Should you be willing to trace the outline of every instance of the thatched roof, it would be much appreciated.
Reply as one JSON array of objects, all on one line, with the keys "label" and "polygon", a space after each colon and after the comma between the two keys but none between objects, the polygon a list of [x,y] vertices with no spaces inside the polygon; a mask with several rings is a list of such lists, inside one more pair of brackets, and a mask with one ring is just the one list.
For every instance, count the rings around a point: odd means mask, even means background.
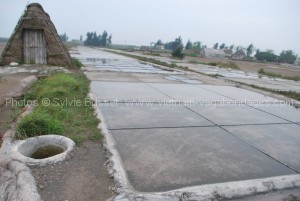
[{"label": "thatched roof", "polygon": [[0,63],[3,65],[7,65],[12,62],[24,63],[24,47],[23,49],[24,41],[24,30],[38,30],[43,33],[43,37],[45,41],[47,65],[66,66],[71,66],[71,58],[67,49],[64,45],[60,38],[54,25],[51,20],[49,15],[45,12],[41,4],[33,3],[28,5],[22,16],[19,20],[2,54],[2,57]]}]

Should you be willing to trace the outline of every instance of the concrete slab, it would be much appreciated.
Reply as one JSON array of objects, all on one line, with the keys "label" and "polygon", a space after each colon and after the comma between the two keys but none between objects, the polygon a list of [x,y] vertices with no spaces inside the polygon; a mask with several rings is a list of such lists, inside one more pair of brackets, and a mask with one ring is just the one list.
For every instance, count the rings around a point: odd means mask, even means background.
[{"label": "concrete slab", "polygon": [[152,129],[118,130],[111,132],[115,140],[117,148],[121,157],[131,185],[135,190],[143,192],[165,191],[184,187],[204,184],[260,178],[282,175],[295,174],[295,172],[246,144],[218,127],[202,127],[200,128]]},{"label": "concrete slab", "polygon": [[152,88],[146,84],[142,83],[138,83],[116,82],[108,82],[92,81],[91,84],[91,91],[93,91],[99,99],[104,100],[113,100],[124,101],[141,100],[152,101],[165,100],[169,100],[170,98],[162,93]]},{"label": "concrete slab", "polygon": [[140,103],[125,103],[123,104],[118,104],[118,106],[103,106],[99,109],[103,112],[107,124],[109,129],[139,128],[155,128],[160,127],[164,128],[169,127],[177,127],[200,126],[208,126],[213,125],[212,123],[184,107],[173,104],[163,103],[159,104],[145,103],[144,104]]},{"label": "concrete slab", "polygon": [[217,124],[218,125],[229,125],[252,124],[259,124],[282,123],[289,123],[289,122],[285,120],[266,113],[244,105],[237,106],[233,105],[233,106],[228,105],[222,106],[217,106],[213,107],[213,105],[204,106],[202,105],[195,105],[193,106],[189,106],[189,108],[213,122]]},{"label": "concrete slab", "polygon": [[243,89],[231,86],[224,86],[204,85],[198,85],[198,87],[200,87],[227,97],[229,97],[232,99],[242,101],[248,101],[252,102],[263,101],[278,101],[275,99],[258,93]]},{"label": "concrete slab", "polygon": [[130,73],[130,75],[131,75],[139,80],[143,82],[152,83],[180,83],[180,81],[173,80],[169,80],[165,78],[165,75],[157,74],[148,74],[134,73]]},{"label": "concrete slab", "polygon": [[273,157],[296,170],[300,173],[300,145],[299,147],[300,141],[300,126],[295,124],[283,124],[281,125],[267,125],[243,126],[229,127],[225,127],[228,131],[244,139]]},{"label": "concrete slab", "polygon": [[292,106],[282,105],[269,105],[271,106],[265,105],[260,105],[262,106],[258,106],[257,108],[263,111],[265,111],[271,114],[275,115],[292,122],[300,122],[300,109],[296,109],[296,108]]},{"label": "concrete slab", "polygon": [[225,97],[201,88],[196,85],[182,84],[161,84],[151,83],[150,85],[160,91],[175,99],[184,101],[188,101],[192,100],[196,102],[201,101],[215,101],[230,100],[230,99]]},{"label": "concrete slab", "polygon": [[85,72],[86,76],[90,79],[88,80],[97,81],[109,81],[126,82],[140,82],[140,80],[139,80],[133,76],[127,73],[123,73],[119,72],[118,73],[114,72],[100,72],[102,73],[96,72]]}]

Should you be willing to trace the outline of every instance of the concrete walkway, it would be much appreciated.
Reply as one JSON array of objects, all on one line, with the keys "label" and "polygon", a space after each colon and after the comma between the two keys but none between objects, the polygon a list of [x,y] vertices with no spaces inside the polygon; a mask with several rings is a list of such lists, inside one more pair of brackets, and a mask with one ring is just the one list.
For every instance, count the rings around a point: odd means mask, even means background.
[{"label": "concrete walkway", "polygon": [[135,60],[96,49],[80,47],[71,53],[87,65],[87,76],[92,80],[91,87],[92,91],[97,97],[96,103],[102,114],[108,133],[112,137],[122,168],[126,174],[127,188],[133,191],[144,192],[164,192],[187,187],[234,181],[238,181],[299,174],[300,170],[300,111],[277,100],[257,93],[231,86],[224,86],[208,85],[202,80],[198,80],[186,74],[164,70],[145,64],[141,64]]}]

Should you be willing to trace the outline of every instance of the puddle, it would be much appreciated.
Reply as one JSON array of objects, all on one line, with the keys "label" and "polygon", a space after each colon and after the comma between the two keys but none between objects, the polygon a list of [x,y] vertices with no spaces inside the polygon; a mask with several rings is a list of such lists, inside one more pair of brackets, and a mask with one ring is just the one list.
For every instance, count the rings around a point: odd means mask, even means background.
[{"label": "puddle", "polygon": [[41,147],[34,152],[31,156],[31,158],[36,159],[43,159],[47,158],[60,154],[64,152],[64,149],[60,147],[52,145],[48,145],[48,146]]},{"label": "puddle", "polygon": [[[101,50],[84,48],[85,47],[80,47],[76,52],[71,50],[72,56],[80,60],[87,68],[92,69],[96,71],[100,70],[111,71],[117,71],[133,73],[139,73],[160,74],[183,74],[176,72],[172,72],[158,68],[149,64],[140,62],[134,59],[106,52]],[[80,53],[79,56],[77,53]]]}]

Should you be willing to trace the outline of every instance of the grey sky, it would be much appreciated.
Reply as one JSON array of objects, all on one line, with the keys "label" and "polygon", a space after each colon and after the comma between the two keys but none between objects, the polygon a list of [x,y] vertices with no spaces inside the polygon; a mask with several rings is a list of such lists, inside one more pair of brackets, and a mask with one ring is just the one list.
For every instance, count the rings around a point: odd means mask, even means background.
[{"label": "grey sky", "polygon": [[[253,42],[255,46],[263,50],[268,49],[272,49],[279,53],[282,49],[286,50],[291,49],[300,55],[300,0],[253,0],[249,1],[243,0],[105,0],[86,0],[82,1],[66,0],[37,0],[29,2],[37,2],[41,3],[45,11],[49,14],[59,33],[66,32],[70,39],[79,39],[81,33],[84,37],[87,31],[96,31],[101,34],[104,29],[113,34],[113,43],[123,44],[148,45],[152,42],[161,39],[165,42],[170,41],[181,35],[185,43],[189,38],[193,41],[201,41],[210,47],[216,42],[246,46]],[[0,0],[0,36],[7,37],[11,34],[28,1],[20,0]]]}]

